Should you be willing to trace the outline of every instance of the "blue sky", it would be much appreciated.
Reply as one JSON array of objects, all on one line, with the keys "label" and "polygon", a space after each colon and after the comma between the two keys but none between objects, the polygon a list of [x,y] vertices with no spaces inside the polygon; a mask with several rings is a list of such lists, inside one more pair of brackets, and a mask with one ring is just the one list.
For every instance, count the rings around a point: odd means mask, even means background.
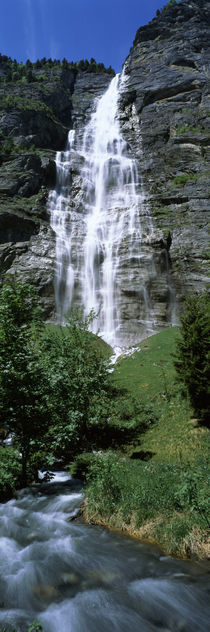
[{"label": "blue sky", "polygon": [[116,71],[120,71],[135,36],[136,30],[154,17],[157,9],[162,7],[168,0],[1,0],[0,21],[0,52],[23,62],[28,58],[34,61],[38,58],[49,57],[61,59],[65,57],[70,61],[75,61],[85,58],[89,59],[93,57],[99,62],[103,62],[107,66],[111,65]]}]

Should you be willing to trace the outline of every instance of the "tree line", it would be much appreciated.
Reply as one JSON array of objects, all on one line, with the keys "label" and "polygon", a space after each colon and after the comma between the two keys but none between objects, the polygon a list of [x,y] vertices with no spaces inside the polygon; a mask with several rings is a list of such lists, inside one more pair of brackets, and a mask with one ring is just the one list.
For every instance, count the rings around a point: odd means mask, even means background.
[{"label": "tree line", "polygon": [[[48,72],[52,69],[61,69],[62,71],[69,70],[73,70],[74,72],[83,71],[95,73],[107,73],[114,77],[115,72],[110,65],[107,69],[102,62],[97,62],[93,57],[89,60],[85,59],[76,62],[72,61],[68,61],[65,57],[62,60],[49,58],[44,57],[33,62],[28,59],[27,58],[26,63],[19,62],[15,59],[13,60],[9,57],[0,53],[0,64],[3,68],[6,75],[6,81],[13,82],[20,81],[29,83],[39,81],[42,79],[42,74],[38,73],[44,71]],[[2,80],[4,80],[4,76],[2,76]]]}]

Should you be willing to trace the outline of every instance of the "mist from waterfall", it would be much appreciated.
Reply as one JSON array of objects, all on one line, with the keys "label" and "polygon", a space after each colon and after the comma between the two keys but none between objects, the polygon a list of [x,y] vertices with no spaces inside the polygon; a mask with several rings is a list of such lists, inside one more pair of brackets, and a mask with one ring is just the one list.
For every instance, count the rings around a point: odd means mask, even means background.
[{"label": "mist from waterfall", "polygon": [[[56,273],[55,284],[56,306],[59,321],[63,323],[71,306],[82,305],[87,315],[92,308],[98,315],[94,331],[99,330],[101,336],[113,346],[119,345],[125,337],[123,329],[123,288],[126,282],[127,296],[139,279],[138,292],[140,299],[142,313],[135,316],[136,320],[142,320],[146,334],[153,333],[153,316],[146,284],[141,273],[142,247],[142,234],[141,215],[144,222],[144,244],[151,235],[153,229],[142,186],[138,174],[137,162],[131,157],[130,148],[122,137],[118,115],[118,106],[119,96],[126,79],[124,73],[113,78],[107,90],[96,103],[96,108],[84,130],[82,139],[77,138],[73,129],[69,132],[67,149],[63,152],[58,152],[56,157],[57,179],[56,190],[51,192],[49,199],[52,227],[56,234]],[[79,212],[72,205],[72,174],[75,170],[75,161],[79,163],[80,191],[76,191],[76,197],[81,196]]]}]

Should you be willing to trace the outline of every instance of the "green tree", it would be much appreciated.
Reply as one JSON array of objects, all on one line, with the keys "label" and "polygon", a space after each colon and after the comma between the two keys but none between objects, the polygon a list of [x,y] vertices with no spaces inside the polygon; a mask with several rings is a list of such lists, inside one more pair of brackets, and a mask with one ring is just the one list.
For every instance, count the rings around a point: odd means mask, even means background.
[{"label": "green tree", "polygon": [[57,457],[67,460],[89,445],[93,446],[99,428],[106,425],[109,395],[111,391],[109,374],[107,370],[107,363],[102,359],[97,346],[97,338],[87,331],[94,314],[83,320],[80,315],[73,314],[68,320],[66,327],[45,327],[41,325],[41,319],[35,289],[19,281],[4,285],[1,292],[0,317],[0,427],[5,427],[14,434],[14,440],[21,452],[22,466],[22,482],[24,486],[29,479],[30,469],[42,466],[44,460],[51,462]]},{"label": "green tree", "polygon": [[180,335],[177,341],[176,351],[174,363],[179,378],[184,384],[187,389],[191,403],[196,413],[201,420],[207,423],[207,418],[210,400],[209,394],[210,374],[210,346],[209,348],[210,335],[209,300],[207,294],[203,296],[190,296],[186,299],[184,313],[181,318]]},{"label": "green tree", "polygon": [[19,281],[4,285],[1,291],[0,302],[0,406],[1,427],[6,426],[15,436],[15,440],[20,450],[22,457],[22,484],[27,485],[27,468],[30,457],[37,448],[37,443],[44,434],[49,422],[49,413],[50,409],[48,396],[49,390],[48,380],[40,363],[40,352],[37,342],[37,338],[41,322],[35,289]]},{"label": "green tree", "polygon": [[42,339],[43,361],[45,371],[48,375],[51,388],[51,399],[53,423],[49,431],[49,444],[54,453],[59,457],[70,458],[89,444],[93,445],[100,424],[106,423],[106,402],[109,397],[110,389],[110,380],[107,368],[107,364],[101,356],[97,348],[96,338],[87,330],[93,317],[92,313],[84,320],[80,314],[73,313],[67,322],[66,327],[49,328]]}]

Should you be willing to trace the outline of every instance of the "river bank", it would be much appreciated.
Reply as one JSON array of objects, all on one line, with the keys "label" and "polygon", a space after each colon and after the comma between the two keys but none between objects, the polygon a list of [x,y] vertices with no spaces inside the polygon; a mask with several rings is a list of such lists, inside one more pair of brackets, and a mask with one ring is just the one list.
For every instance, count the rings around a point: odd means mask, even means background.
[{"label": "river bank", "polygon": [[121,452],[117,451],[105,451],[98,454],[84,454],[77,458],[72,468],[73,475],[83,479],[85,483],[85,501],[83,505],[83,518],[87,523],[103,525],[111,529],[116,529],[138,539],[158,544],[167,554],[186,559],[208,559],[210,551],[208,505],[208,463],[204,458],[192,464],[162,463],[151,459],[145,462],[140,459],[131,459]]},{"label": "river bank", "polygon": [[[168,530],[169,522],[166,526],[165,518],[160,516],[143,524],[140,528],[136,528],[135,523],[135,517],[131,518],[129,525],[122,520],[121,516],[113,514],[107,520],[99,514],[89,511],[88,507],[88,503],[84,503],[81,512],[83,519],[86,524],[92,524],[107,527],[111,532],[118,533],[123,533],[134,539],[146,544],[153,545],[161,547],[165,555],[171,555],[181,560],[204,560],[208,561],[210,558],[210,545],[209,530],[203,530],[198,527],[193,528],[182,541],[179,545],[174,545],[174,538],[172,543],[168,537]],[[176,513],[171,520],[171,535],[173,529],[172,520],[182,520],[181,514]],[[162,536],[158,541],[156,531],[161,526]]]}]

